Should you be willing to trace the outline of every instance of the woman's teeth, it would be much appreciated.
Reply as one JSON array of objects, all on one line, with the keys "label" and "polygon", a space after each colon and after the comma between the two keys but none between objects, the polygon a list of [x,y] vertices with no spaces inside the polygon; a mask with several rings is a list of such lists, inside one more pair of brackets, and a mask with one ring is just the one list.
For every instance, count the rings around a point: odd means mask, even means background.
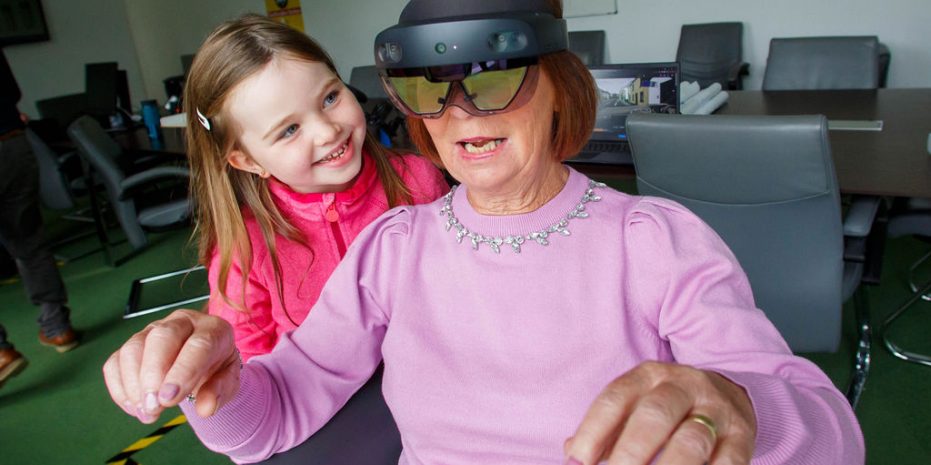
[{"label": "woman's teeth", "polygon": [[319,161],[319,163],[323,163],[335,160],[341,158],[345,151],[349,143],[342,145],[337,151],[332,153],[328,155],[324,158]]},{"label": "woman's teeth", "polygon": [[493,150],[503,142],[503,139],[493,139],[495,140],[490,140],[478,142],[467,142],[463,144],[464,148],[470,153],[475,154],[479,154],[488,152]]}]

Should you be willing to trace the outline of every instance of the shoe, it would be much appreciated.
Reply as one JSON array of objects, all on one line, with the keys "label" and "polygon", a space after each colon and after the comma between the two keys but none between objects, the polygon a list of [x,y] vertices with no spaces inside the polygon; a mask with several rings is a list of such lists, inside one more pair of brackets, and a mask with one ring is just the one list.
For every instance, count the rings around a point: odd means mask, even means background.
[{"label": "shoe", "polygon": [[48,337],[40,330],[39,335],[39,342],[43,345],[55,348],[59,353],[64,353],[76,347],[79,343],[77,333],[71,328],[69,328],[64,331],[54,336]]},{"label": "shoe", "polygon": [[19,352],[12,348],[8,348],[4,349],[0,349],[0,386],[2,386],[7,379],[17,375],[28,365],[28,361]]}]

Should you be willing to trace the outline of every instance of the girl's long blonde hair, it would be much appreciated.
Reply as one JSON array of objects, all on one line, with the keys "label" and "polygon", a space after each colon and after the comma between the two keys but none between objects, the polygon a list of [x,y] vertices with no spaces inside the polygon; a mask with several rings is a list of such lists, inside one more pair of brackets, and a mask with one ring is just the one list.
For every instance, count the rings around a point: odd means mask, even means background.
[{"label": "girl's long blonde hair", "polygon": [[[270,193],[266,180],[255,174],[233,168],[227,161],[227,155],[238,146],[238,128],[224,109],[225,101],[235,86],[261,69],[275,57],[286,57],[325,64],[337,76],[337,71],[332,59],[314,40],[302,33],[262,16],[249,14],[223,24],[209,35],[195,56],[185,86],[183,104],[188,117],[186,136],[191,168],[191,191],[194,198],[196,214],[195,236],[198,240],[200,263],[207,265],[214,251],[218,250],[219,266],[218,291],[227,303],[244,311],[246,281],[251,267],[252,251],[241,208],[248,207],[257,221],[273,265],[278,297],[284,308],[283,287],[275,240],[275,233],[310,248],[301,232],[288,221],[277,208]],[[383,147],[367,131],[363,149],[373,159],[390,207],[411,202],[410,193],[389,162],[389,157],[397,156]],[[242,269],[243,293],[238,301],[232,302],[226,292],[230,267],[235,256]],[[209,120],[209,131],[199,120],[199,113]]]}]

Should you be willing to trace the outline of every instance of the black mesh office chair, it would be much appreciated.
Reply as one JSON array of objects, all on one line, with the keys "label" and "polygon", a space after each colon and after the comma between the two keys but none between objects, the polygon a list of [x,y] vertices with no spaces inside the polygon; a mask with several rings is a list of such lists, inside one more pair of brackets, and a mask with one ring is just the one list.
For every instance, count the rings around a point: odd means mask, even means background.
[{"label": "black mesh office chair", "polygon": [[723,89],[738,90],[743,88],[743,77],[749,74],[749,64],[743,61],[742,50],[742,39],[743,27],[741,22],[721,22],[719,23],[691,24],[683,25],[681,29],[676,58],[680,65],[680,80],[684,82],[697,82],[703,88],[718,82]]},{"label": "black mesh office chair", "polygon": [[880,73],[879,52],[880,46],[876,36],[843,36],[841,37],[821,37],[775,38],[771,40],[762,86],[762,90],[814,90],[837,89],[875,89],[879,87]]},{"label": "black mesh office chair", "polygon": [[827,120],[822,116],[686,116],[637,113],[628,117],[627,124],[639,193],[673,199],[696,213],[724,239],[748,275],[756,303],[780,331],[794,352],[835,352],[841,337],[842,303],[854,295],[860,334],[853,377],[846,396],[855,407],[862,391],[869,368],[870,330],[865,287],[859,286],[865,253],[859,249],[863,241],[844,242],[846,237],[867,238],[879,201],[869,198],[850,206],[846,220],[842,223],[841,200],[836,181],[827,130]]},{"label": "black mesh office chair", "polygon": [[[895,311],[886,318],[880,330],[883,341],[888,350],[895,356],[903,360],[924,365],[931,366],[931,355],[914,352],[905,349],[898,345],[889,335],[889,327],[909,309],[914,307],[918,300],[931,300],[931,281],[921,285],[916,282],[915,272],[931,258],[931,252],[923,255],[908,268],[908,285],[913,293],[911,297]],[[903,206],[894,208],[889,220],[887,233],[891,237],[898,237],[912,235],[931,242],[931,199],[902,199]]]},{"label": "black mesh office chair", "polygon": [[605,31],[601,30],[591,30],[589,31],[570,31],[568,34],[568,44],[569,50],[579,57],[586,66],[598,66],[604,64],[605,60],[606,38]]}]

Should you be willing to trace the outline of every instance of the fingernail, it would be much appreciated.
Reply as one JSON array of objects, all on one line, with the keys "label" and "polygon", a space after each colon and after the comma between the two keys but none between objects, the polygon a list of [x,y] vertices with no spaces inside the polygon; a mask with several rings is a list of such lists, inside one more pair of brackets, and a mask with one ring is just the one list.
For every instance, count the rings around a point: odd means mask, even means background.
[{"label": "fingernail", "polygon": [[574,458],[570,457],[571,458],[568,458],[564,465],[583,465],[582,462],[581,462]]},{"label": "fingernail", "polygon": [[144,423],[152,423],[155,419],[140,407],[137,411],[137,415],[136,415],[139,420]]},{"label": "fingernail", "polygon": [[180,389],[178,385],[174,384],[166,384],[161,387],[159,394],[159,398],[163,401],[170,401],[176,397]]},{"label": "fingernail", "polygon": [[145,396],[145,405],[144,405],[146,413],[153,413],[157,410],[160,405],[156,396],[155,392],[148,392]]},{"label": "fingernail", "polygon": [[130,415],[135,416],[135,409],[131,401],[126,400],[128,401],[124,401],[123,405],[122,406],[125,412]]}]

